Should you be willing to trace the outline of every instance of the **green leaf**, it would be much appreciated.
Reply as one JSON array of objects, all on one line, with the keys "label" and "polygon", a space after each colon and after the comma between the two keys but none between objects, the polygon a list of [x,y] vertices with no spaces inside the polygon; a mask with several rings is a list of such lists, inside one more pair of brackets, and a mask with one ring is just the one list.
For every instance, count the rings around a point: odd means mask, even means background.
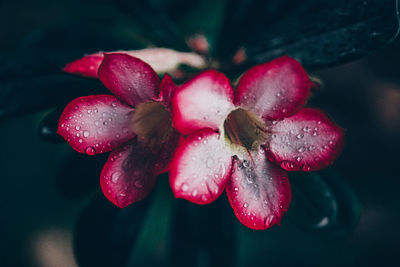
[{"label": "green leaf", "polygon": [[358,222],[360,210],[358,201],[353,192],[343,179],[333,170],[329,169],[324,171],[307,173],[297,172],[290,172],[289,176],[292,187],[293,197],[292,203],[286,216],[296,225],[304,229],[325,234],[332,237],[343,236],[350,232]]}]

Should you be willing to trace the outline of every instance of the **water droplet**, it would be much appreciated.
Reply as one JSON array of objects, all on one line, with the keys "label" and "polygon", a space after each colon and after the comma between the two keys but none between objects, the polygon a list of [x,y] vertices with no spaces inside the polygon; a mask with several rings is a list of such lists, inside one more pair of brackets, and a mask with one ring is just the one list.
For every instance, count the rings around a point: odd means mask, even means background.
[{"label": "water droplet", "polygon": [[303,138],[304,136],[304,134],[300,133],[302,134],[298,134],[296,137],[299,139]]},{"label": "water droplet", "polygon": [[275,134],[273,134],[271,135],[272,139],[276,138],[278,136]]},{"label": "water droplet", "polygon": [[316,136],[319,134],[317,132],[312,132],[314,133],[311,135]]},{"label": "water droplet", "polygon": [[84,141],[81,139],[79,139],[78,142],[81,143]]},{"label": "water droplet", "polygon": [[205,140],[204,139],[203,144],[207,144],[207,140]]},{"label": "water droplet", "polygon": [[306,132],[308,132],[312,129],[308,126],[304,126],[306,127],[303,127],[303,131]]},{"label": "water droplet", "polygon": [[94,148],[92,147],[88,147],[85,149],[85,153],[89,155],[95,155],[95,151],[96,152]]},{"label": "water droplet", "polygon": [[192,196],[195,197],[197,196],[198,192],[199,191],[195,190],[192,192]]},{"label": "water droplet", "polygon": [[103,124],[104,125],[106,126],[108,123],[107,121],[104,121]]},{"label": "water droplet", "polygon": [[63,124],[65,123],[61,124],[61,127],[64,128],[65,124]]},{"label": "water droplet", "polygon": [[274,125],[277,124],[277,121],[272,121],[273,126]]},{"label": "water droplet", "polygon": [[121,174],[120,172],[116,172],[111,175],[111,180],[113,183],[117,183],[121,175]]},{"label": "water droplet", "polygon": [[188,185],[184,183],[183,185],[182,183],[182,191],[187,191],[189,187],[188,186]]},{"label": "water droplet", "polygon": [[238,187],[234,187],[234,191],[238,191],[239,190]]},{"label": "water droplet", "polygon": [[122,131],[123,129],[123,133],[128,133],[129,131],[130,130],[126,127],[123,127]]},{"label": "water droplet", "polygon": [[302,153],[302,152],[306,151],[306,147],[302,146],[303,147],[298,148],[298,152]]},{"label": "water droplet", "polygon": [[320,125],[320,124],[323,122],[319,121],[316,123]]},{"label": "water droplet", "polygon": [[97,113],[98,111],[96,107],[94,110],[94,113]]},{"label": "water droplet", "polygon": [[297,157],[296,159],[298,162],[301,161],[302,157],[298,156],[300,157]]},{"label": "water droplet", "polygon": [[89,132],[88,131],[84,131],[83,135],[84,137],[88,137],[89,136]]},{"label": "water droplet", "polygon": [[80,108],[77,106],[75,106],[74,109],[77,110]]},{"label": "water droplet", "polygon": [[206,165],[208,168],[212,168],[215,164],[213,163],[215,163],[213,158],[209,157],[209,159],[208,157],[206,161]]},{"label": "water droplet", "polygon": [[309,151],[313,151],[315,148],[315,146],[314,145],[310,145],[308,149]]},{"label": "water droplet", "polygon": [[134,184],[136,188],[140,189],[143,188],[143,184],[140,180],[136,180]]},{"label": "water droplet", "polygon": [[117,105],[117,103],[116,102],[112,102],[112,107],[116,107]]},{"label": "water droplet", "polygon": [[93,111],[90,109],[88,109],[87,112],[89,114]]},{"label": "water droplet", "polygon": [[329,144],[332,145],[333,143],[332,139],[330,142],[329,140]]},{"label": "water droplet", "polygon": [[248,161],[246,160],[243,161],[243,166],[246,168],[248,168],[250,165]]},{"label": "water droplet", "polygon": [[127,195],[124,193],[120,193],[121,198],[122,197],[125,197]]},{"label": "water droplet", "polygon": [[248,203],[244,203],[243,207],[246,208],[249,206]]},{"label": "water droplet", "polygon": [[80,128],[79,124],[78,126],[75,127],[76,130],[79,130]]},{"label": "water droplet", "polygon": [[203,120],[208,120],[208,116],[203,116]]}]

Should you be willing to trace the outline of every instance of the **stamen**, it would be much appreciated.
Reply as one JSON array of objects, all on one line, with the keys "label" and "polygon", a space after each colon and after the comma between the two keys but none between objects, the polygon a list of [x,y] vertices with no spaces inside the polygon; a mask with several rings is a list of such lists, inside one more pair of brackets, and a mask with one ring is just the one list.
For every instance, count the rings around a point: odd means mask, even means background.
[{"label": "stamen", "polygon": [[240,108],[230,113],[224,123],[224,128],[226,136],[231,143],[244,147],[248,151],[257,149],[259,145],[261,145],[268,131],[263,121],[262,121],[254,114]]}]

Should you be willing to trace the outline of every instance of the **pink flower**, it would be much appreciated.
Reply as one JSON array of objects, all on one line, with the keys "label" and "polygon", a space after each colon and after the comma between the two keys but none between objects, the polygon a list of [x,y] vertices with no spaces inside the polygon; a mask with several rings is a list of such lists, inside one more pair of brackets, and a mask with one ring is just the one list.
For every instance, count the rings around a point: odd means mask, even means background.
[{"label": "pink flower", "polygon": [[240,79],[235,92],[226,76],[214,70],[206,71],[181,86],[172,98],[173,122],[175,128],[187,137],[180,141],[171,165],[170,174],[170,183],[175,196],[199,204],[209,204],[221,195],[225,188],[231,205],[240,221],[245,225],[254,229],[266,229],[279,222],[289,207],[291,200],[291,189],[286,171],[317,171],[331,164],[339,154],[343,146],[344,130],[337,126],[323,113],[317,109],[302,108],[310,94],[311,81],[302,66],[293,59],[285,56],[267,63],[256,66],[247,71]]},{"label": "pink flower", "polygon": [[147,63],[126,54],[112,53],[114,54],[105,54],[98,71],[98,76],[101,82],[115,95],[94,95],[77,98],[68,104],[60,118],[58,132],[76,151],[90,155],[112,151],[101,173],[101,187],[106,197],[113,203],[121,208],[143,199],[150,193],[156,182],[157,175],[166,171],[180,135],[172,128],[172,121],[169,108],[170,98],[175,87],[170,77],[166,74],[161,82],[157,74]]}]

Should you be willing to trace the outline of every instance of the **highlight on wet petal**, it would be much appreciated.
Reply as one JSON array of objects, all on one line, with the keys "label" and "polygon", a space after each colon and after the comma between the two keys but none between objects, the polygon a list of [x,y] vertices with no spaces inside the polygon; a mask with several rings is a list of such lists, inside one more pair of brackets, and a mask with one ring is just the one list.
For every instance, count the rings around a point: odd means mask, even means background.
[{"label": "highlight on wet petal", "polygon": [[227,181],[230,176],[232,160],[230,155],[230,151],[218,133],[208,129],[205,129],[189,136],[179,144],[172,162],[170,172],[170,184],[175,196],[176,197],[185,199],[198,204],[207,204],[212,202],[220,196],[224,189]]},{"label": "highlight on wet petal", "polygon": [[271,133],[271,138],[267,144],[266,149],[271,160],[281,165],[282,168],[292,171],[316,171],[331,165],[341,152],[344,142],[344,130],[335,124],[323,113],[318,109],[304,108],[294,115],[288,118],[272,123],[270,127]]},{"label": "highlight on wet petal", "polygon": [[[147,48],[147,49],[124,51],[118,51],[108,52],[107,54],[117,53],[118,54],[126,54],[139,59],[150,65],[156,72],[160,74],[175,70],[182,64],[190,66],[194,68],[203,68],[206,66],[206,62],[204,58],[196,53],[180,52],[171,49],[161,48]],[[86,77],[97,78],[98,76],[98,70],[103,60],[104,56],[104,52],[97,52],[99,53],[90,54],[67,64],[63,69],[65,72]]]},{"label": "highlight on wet petal", "polygon": [[310,94],[310,88],[312,84],[307,74],[301,65],[295,60],[286,56],[284,56],[271,61],[254,67],[243,74],[238,84],[234,102],[238,106],[252,111],[265,119],[276,119],[290,116],[295,112],[303,105],[304,105]]},{"label": "highlight on wet petal", "polygon": [[100,181],[101,187],[105,196],[118,207],[123,208],[131,204],[139,201],[147,197],[152,190],[157,180],[156,174],[154,176],[153,164],[155,160],[152,153],[135,140],[112,152],[109,157],[102,171]]},{"label": "highlight on wet petal", "polygon": [[57,132],[70,144],[72,148],[81,153],[92,155],[109,151],[115,148],[136,136],[130,127],[134,110],[121,102],[114,96],[110,95],[95,95],[93,96],[87,96],[78,98],[69,103],[63,112],[60,118]]},{"label": "highlight on wet petal", "polygon": [[62,70],[65,72],[86,77],[93,78],[97,78],[98,76],[98,70],[103,60],[104,56],[105,55],[101,52],[92,54],[83,57],[72,62],[67,64]]},{"label": "highlight on wet petal", "polygon": [[203,72],[191,80],[180,86],[176,93],[172,99],[172,107],[174,119],[174,125],[177,130],[184,134],[188,134],[202,128],[210,128],[215,130],[219,129],[227,115],[232,111],[234,107],[232,103],[233,99],[233,89],[230,84],[229,80],[225,75],[214,70],[210,70]]},{"label": "highlight on wet petal", "polygon": [[279,224],[283,216],[288,209],[291,201],[291,189],[287,174],[286,172],[268,161],[262,148],[257,151],[251,152],[251,156],[242,155],[242,160],[235,156],[232,169],[232,176],[227,185],[227,195],[235,214],[242,224],[252,229],[261,230],[269,228],[275,224]]},{"label": "highlight on wet petal", "polygon": [[106,87],[118,97],[125,102],[133,106],[137,105],[137,104],[151,100],[156,99],[157,95],[156,95],[160,82],[160,80],[157,74],[149,65],[141,60],[125,54],[105,54],[102,64],[101,64],[98,72],[99,78],[104,85]]}]

